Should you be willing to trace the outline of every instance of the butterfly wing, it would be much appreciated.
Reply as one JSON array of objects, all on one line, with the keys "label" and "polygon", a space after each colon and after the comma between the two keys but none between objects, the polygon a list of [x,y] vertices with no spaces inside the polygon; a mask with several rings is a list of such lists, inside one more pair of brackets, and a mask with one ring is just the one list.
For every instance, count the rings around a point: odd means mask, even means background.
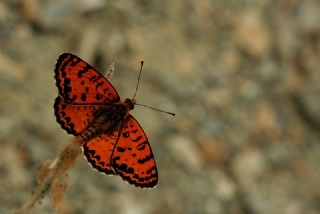
[{"label": "butterfly wing", "polygon": [[117,138],[118,132],[114,132],[114,134],[110,135],[103,134],[96,137],[83,144],[83,153],[87,159],[91,166],[100,172],[103,172],[107,174],[115,174],[110,164],[111,155]]},{"label": "butterfly wing", "polygon": [[120,100],[118,93],[106,78],[98,72],[91,66],[87,63],[78,57],[72,54],[68,53],[63,53],[58,59],[55,68],[55,77],[57,86],[60,94],[64,100],[70,103],[86,104],[111,102],[115,102]]},{"label": "butterfly wing", "polygon": [[141,187],[154,187],[157,183],[158,179],[158,175],[155,160],[147,137],[142,128],[133,116],[129,115],[126,119],[123,125],[121,132],[119,136],[115,147],[112,154],[112,166],[117,174],[119,174],[123,179],[136,186]]},{"label": "butterfly wing", "polygon": [[113,86],[109,83],[107,79],[98,72],[87,63],[78,57],[68,53],[64,53],[58,58],[55,69],[55,77],[60,96],[56,98],[54,108],[57,121],[69,134],[78,135],[94,120],[92,113],[100,108],[98,105],[88,105],[91,104],[96,104],[108,102],[116,102],[120,100],[119,96]]},{"label": "butterfly wing", "polygon": [[73,105],[69,103],[67,103],[64,99],[59,96],[55,99],[55,103],[54,106],[56,119],[57,121],[63,129],[67,131],[67,133],[75,135],[75,136],[80,134],[93,120],[93,112],[94,112],[100,108],[100,106],[78,105]]}]

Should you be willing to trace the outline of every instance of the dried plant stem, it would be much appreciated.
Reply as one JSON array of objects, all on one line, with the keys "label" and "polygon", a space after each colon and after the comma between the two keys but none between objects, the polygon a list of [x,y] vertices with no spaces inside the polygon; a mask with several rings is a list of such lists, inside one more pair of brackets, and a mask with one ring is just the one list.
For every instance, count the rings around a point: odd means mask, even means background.
[{"label": "dried plant stem", "polygon": [[51,163],[46,163],[39,172],[38,176],[38,180],[39,184],[36,187],[32,196],[28,199],[24,205],[21,210],[14,212],[17,214],[22,214],[27,213],[27,211],[31,209],[37,202],[39,202],[50,189],[53,193],[53,205],[55,210],[59,205],[58,203],[62,202],[62,197],[67,185],[64,178],[66,172],[74,166],[78,155],[80,154],[80,148],[81,144],[76,137],[72,142],[66,145],[65,147]]}]

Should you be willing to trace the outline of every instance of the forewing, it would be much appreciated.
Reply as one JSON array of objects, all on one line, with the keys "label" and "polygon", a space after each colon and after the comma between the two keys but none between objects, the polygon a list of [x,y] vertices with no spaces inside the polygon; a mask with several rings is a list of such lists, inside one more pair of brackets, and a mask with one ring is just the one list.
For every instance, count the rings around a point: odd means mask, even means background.
[{"label": "forewing", "polygon": [[59,90],[59,93],[67,102],[83,104],[111,102],[115,102],[120,100],[117,92],[107,79],[86,62],[78,57],[72,54],[68,53],[63,53],[58,59],[55,68],[55,77],[57,86]]},{"label": "forewing", "polygon": [[93,106],[85,105],[73,105],[69,103],[67,103],[64,99],[59,96],[55,99],[55,102],[54,106],[56,119],[57,121],[63,129],[67,131],[69,134],[78,135],[94,120],[93,113],[101,107],[97,106],[91,105]]},{"label": "forewing", "polygon": [[119,132],[115,132],[111,135],[109,135],[103,134],[96,137],[83,144],[83,152],[88,161],[91,165],[94,168],[100,172],[102,172],[108,174],[115,174],[111,167],[110,162],[112,151],[114,147],[118,133]]},{"label": "forewing", "polygon": [[158,175],[155,160],[148,140],[142,128],[132,115],[128,115],[123,125],[115,147],[112,156],[112,165],[116,173],[120,175],[123,179],[136,186],[141,187],[154,187],[157,183],[158,179]]}]

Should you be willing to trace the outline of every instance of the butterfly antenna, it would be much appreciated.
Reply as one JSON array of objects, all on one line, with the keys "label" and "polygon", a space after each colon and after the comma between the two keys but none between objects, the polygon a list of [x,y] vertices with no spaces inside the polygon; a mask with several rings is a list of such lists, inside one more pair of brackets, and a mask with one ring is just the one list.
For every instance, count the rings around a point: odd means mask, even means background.
[{"label": "butterfly antenna", "polygon": [[142,104],[134,104],[137,105],[149,108],[153,110],[154,110],[165,113],[169,114],[173,116],[175,116],[175,113],[170,112],[162,110],[152,107]]},{"label": "butterfly antenna", "polygon": [[134,95],[132,99],[132,101],[135,97],[137,93],[140,80],[141,75],[144,62],[145,61],[141,61],[141,65],[139,74],[137,83]]},{"label": "butterfly antenna", "polygon": [[[145,61],[141,61],[141,65],[139,74],[137,83],[134,95],[132,99],[132,101],[135,97],[137,93],[140,80],[141,75],[144,62]],[[138,103],[134,104],[137,105],[149,108],[153,110],[154,110],[165,113],[169,114],[173,116],[175,116],[175,113],[170,112],[162,110],[149,106],[142,104],[136,104]]]}]

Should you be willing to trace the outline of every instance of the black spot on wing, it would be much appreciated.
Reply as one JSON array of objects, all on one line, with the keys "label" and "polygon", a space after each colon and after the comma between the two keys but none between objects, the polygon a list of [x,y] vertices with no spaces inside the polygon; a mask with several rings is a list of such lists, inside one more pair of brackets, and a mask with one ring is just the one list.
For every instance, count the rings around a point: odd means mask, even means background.
[{"label": "black spot on wing", "polygon": [[76,56],[74,60],[71,60],[73,61],[69,64],[72,66],[76,66],[78,63],[82,62],[80,61],[82,60],[77,57]]},{"label": "black spot on wing", "polygon": [[125,152],[126,149],[122,147],[118,146],[117,149],[117,151],[121,153]]},{"label": "black spot on wing", "polygon": [[141,143],[136,147],[138,150],[144,150],[146,146],[146,145],[149,143],[145,141]]},{"label": "black spot on wing", "polygon": [[147,163],[146,162],[151,160],[152,158],[153,160],[153,155],[151,152],[151,154],[147,156],[144,158],[138,159],[138,163],[141,164]]},{"label": "black spot on wing", "polygon": [[96,75],[95,75],[89,78],[89,80],[90,82],[94,83],[99,80],[102,76]]},{"label": "black spot on wing", "polygon": [[86,93],[82,93],[81,96],[81,101],[85,102],[86,100]]},{"label": "black spot on wing", "polygon": [[104,83],[102,80],[101,82],[99,82],[96,86],[96,90],[98,90],[98,88],[102,86]]},{"label": "black spot on wing", "polygon": [[132,139],[133,142],[135,142],[139,141],[142,137],[143,136],[139,136],[135,139]]},{"label": "black spot on wing", "polygon": [[96,99],[99,100],[103,97],[100,93],[97,93],[96,95]]},{"label": "black spot on wing", "polygon": [[128,138],[130,134],[128,133],[130,132],[126,132],[122,133],[122,135],[124,138]]},{"label": "black spot on wing", "polygon": [[89,70],[91,67],[91,66],[87,64],[84,68],[77,73],[77,75],[80,79],[83,75],[84,74],[89,71]]}]

